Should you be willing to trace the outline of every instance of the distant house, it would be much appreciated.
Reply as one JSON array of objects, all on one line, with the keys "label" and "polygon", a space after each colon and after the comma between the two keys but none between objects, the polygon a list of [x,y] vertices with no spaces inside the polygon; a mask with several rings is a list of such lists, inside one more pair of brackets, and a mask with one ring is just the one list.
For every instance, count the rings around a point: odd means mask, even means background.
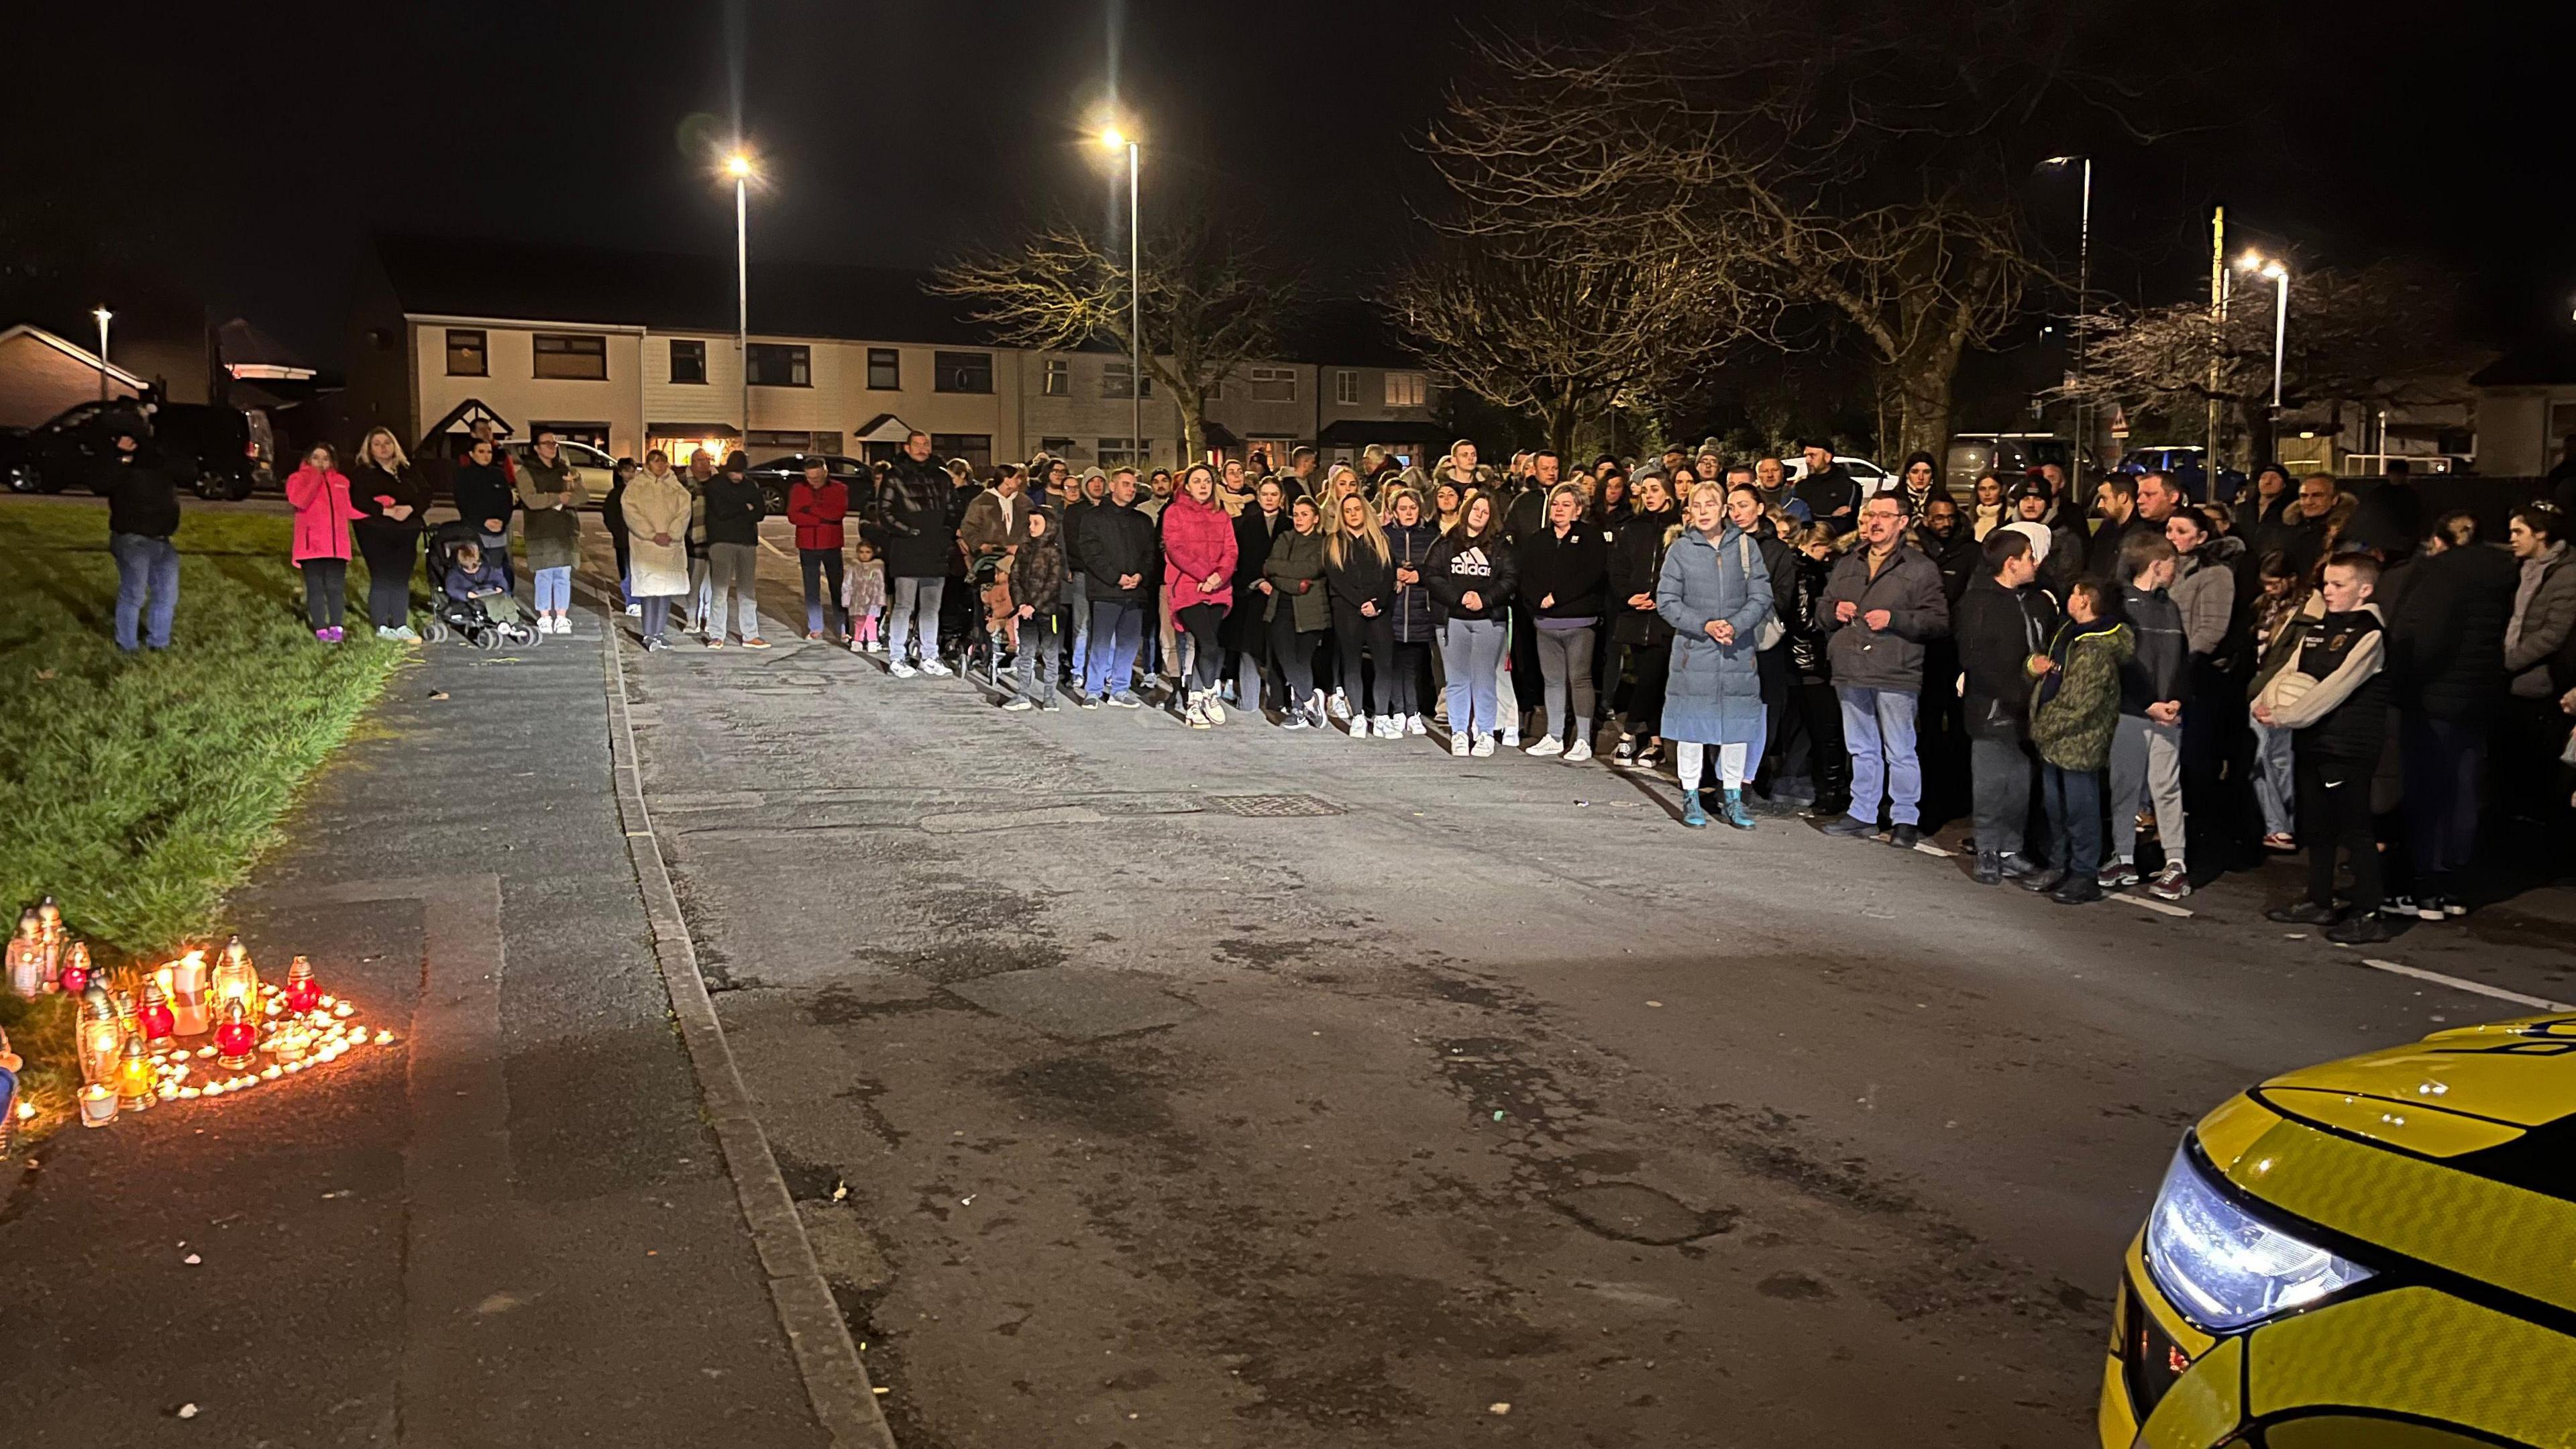
[{"label": "distant house", "polygon": [[[628,457],[659,447],[682,462],[694,451],[744,449],[754,462],[801,451],[886,457],[913,428],[930,433],[935,454],[985,466],[1046,450],[1080,465],[1175,464],[1181,435],[1177,409],[1145,380],[1145,439],[1133,439],[1136,396],[1128,358],[1104,350],[1042,351],[1001,346],[959,300],[927,294],[922,272],[840,265],[754,262],[749,279],[751,330],[747,351],[737,345],[735,273],[729,259],[535,246],[458,238],[381,237],[354,316],[348,370],[351,423],[391,426],[410,443],[472,401],[522,438],[541,426]],[[1381,350],[1345,364],[1288,358],[1253,364],[1225,383],[1210,411],[1211,449],[1267,448],[1275,463],[1301,443],[1348,456],[1368,441],[1412,444],[1430,433],[1434,390],[1424,372]]]},{"label": "distant house", "polygon": [[101,359],[93,352],[31,323],[21,323],[0,331],[0,427],[31,427],[49,420],[72,406],[102,397],[136,398],[148,387],[147,380]]},{"label": "distant house", "polygon": [[2547,472],[2558,459],[2565,441],[2576,436],[2576,339],[2562,339],[2554,343],[2511,352],[2474,374],[2470,380],[2476,394],[2478,471],[2493,476],[2536,476]]}]

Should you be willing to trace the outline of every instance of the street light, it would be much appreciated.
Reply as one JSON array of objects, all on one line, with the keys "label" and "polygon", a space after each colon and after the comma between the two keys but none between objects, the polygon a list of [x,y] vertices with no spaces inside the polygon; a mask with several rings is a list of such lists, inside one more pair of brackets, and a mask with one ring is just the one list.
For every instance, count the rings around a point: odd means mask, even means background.
[{"label": "street light", "polygon": [[2281,261],[2264,257],[2258,252],[2250,250],[2238,259],[2237,268],[2250,274],[2257,274],[2274,282],[2276,293],[2275,343],[2271,411],[2276,423],[2282,408],[2284,362],[2290,270]]},{"label": "street light", "polygon": [[747,187],[757,172],[754,158],[745,150],[737,148],[725,158],[723,170],[734,181],[737,205],[738,361],[741,379],[742,436],[739,446],[746,454],[751,431],[750,388],[748,358],[747,209]]},{"label": "street light", "polygon": [[1138,142],[1113,125],[1104,129],[1099,138],[1102,145],[1113,153],[1123,149],[1127,162],[1130,197],[1131,387],[1131,429],[1129,456],[1141,475],[1150,462],[1143,456],[1142,411],[1141,404],[1145,372],[1142,360],[1144,342],[1141,323],[1141,272],[1140,151]]},{"label": "street light", "polygon": [[98,324],[99,342],[98,348],[100,400],[105,402],[110,396],[110,378],[108,367],[109,326],[113,313],[102,304],[91,313]]},{"label": "street light", "polygon": [[[2053,168],[2081,164],[2081,195],[2079,217],[2079,273],[2076,323],[2074,327],[2074,373],[2079,384],[2084,380],[2088,332],[2081,322],[2089,307],[2089,256],[2090,200],[2093,161],[2089,155],[2063,155],[2047,159],[2045,164]],[[2085,402],[2079,392],[2075,405],[2076,444],[2073,474],[2079,488],[2083,478],[2083,459],[2090,440],[2086,432]]]}]

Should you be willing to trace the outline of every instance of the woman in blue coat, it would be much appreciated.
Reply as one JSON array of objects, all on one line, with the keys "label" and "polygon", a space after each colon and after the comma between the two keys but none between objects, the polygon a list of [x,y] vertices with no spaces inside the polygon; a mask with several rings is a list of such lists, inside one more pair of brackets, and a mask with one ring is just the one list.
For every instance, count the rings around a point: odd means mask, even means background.
[{"label": "woman in blue coat", "polygon": [[1706,745],[1718,746],[1724,818],[1731,827],[1749,831],[1755,826],[1741,799],[1749,759],[1758,757],[1766,723],[1757,656],[1763,627],[1776,616],[1770,577],[1756,542],[1727,519],[1722,487],[1701,482],[1690,493],[1683,529],[1666,553],[1655,595],[1658,614],[1675,629],[1661,734],[1676,745],[1677,776],[1684,786],[1684,825],[1696,828],[1709,824],[1698,790]]}]

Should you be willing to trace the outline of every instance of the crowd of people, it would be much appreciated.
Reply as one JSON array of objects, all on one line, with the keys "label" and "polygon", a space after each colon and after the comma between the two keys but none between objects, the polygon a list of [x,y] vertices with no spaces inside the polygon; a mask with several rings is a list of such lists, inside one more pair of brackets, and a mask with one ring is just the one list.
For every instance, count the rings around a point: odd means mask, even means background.
[{"label": "crowd of people", "polygon": [[[1810,810],[1827,834],[1915,847],[1929,822],[1969,818],[1974,878],[2081,904],[2133,885],[2167,901],[2274,852],[2307,852],[2307,894],[2272,914],[2350,943],[2386,939],[2391,919],[2452,920],[2469,909],[2500,839],[2565,851],[2576,770],[2576,572],[2565,509],[2543,498],[2516,508],[2500,541],[2464,512],[2429,518],[2410,480],[2395,476],[2348,495],[2334,477],[2263,467],[2231,498],[2163,473],[2107,475],[2080,499],[2059,466],[1953,489],[1935,458],[1915,455],[1883,489],[1862,485],[1818,441],[1794,465],[1681,450],[1569,472],[1554,452],[1521,453],[1497,470],[1463,439],[1426,467],[1377,449],[1327,468],[1312,450],[1169,470],[1082,469],[1047,456],[978,473],[916,434],[857,489],[816,460],[785,494],[803,582],[805,636],[883,658],[893,678],[946,677],[981,665],[1009,711],[1164,707],[1198,730],[1240,718],[1367,743],[1431,737],[1459,757],[1524,756],[1674,775],[1682,824],[1753,830],[1758,814]],[[754,587],[767,495],[736,456],[694,455],[681,472],[658,450],[618,471],[602,503],[627,612],[651,652],[681,636],[766,649]],[[348,467],[318,445],[287,484],[315,638],[336,643],[351,543],[370,568],[369,619],[380,635],[404,639],[430,493],[391,432],[374,430]],[[445,590],[514,611],[523,560],[539,631],[566,630],[585,488],[547,433],[516,463],[478,434],[449,485],[464,531]],[[175,589],[175,494],[134,437],[121,438],[108,482],[121,648],[166,648]]]}]

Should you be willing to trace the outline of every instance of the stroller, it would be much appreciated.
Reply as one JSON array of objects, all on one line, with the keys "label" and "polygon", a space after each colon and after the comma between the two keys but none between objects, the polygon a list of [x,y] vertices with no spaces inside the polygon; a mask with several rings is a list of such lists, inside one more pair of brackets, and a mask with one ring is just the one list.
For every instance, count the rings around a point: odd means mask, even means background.
[{"label": "stroller", "polygon": [[536,647],[542,640],[534,625],[526,620],[495,621],[480,600],[456,600],[447,595],[446,582],[456,565],[456,554],[463,545],[481,543],[481,530],[464,520],[455,520],[432,529],[425,554],[432,598],[431,616],[423,633],[427,642],[442,642],[452,636],[461,642],[482,649]]}]

